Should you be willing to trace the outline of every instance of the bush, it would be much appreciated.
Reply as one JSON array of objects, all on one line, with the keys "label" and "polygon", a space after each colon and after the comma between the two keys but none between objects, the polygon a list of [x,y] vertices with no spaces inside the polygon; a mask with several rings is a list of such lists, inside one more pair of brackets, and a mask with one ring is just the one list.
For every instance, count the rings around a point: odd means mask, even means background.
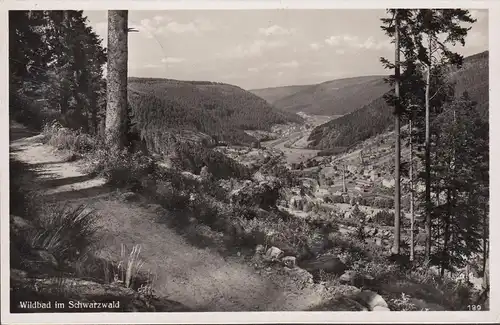
[{"label": "bush", "polygon": [[173,160],[174,164],[180,169],[189,171],[195,174],[199,174],[204,166],[208,167],[208,172],[218,179],[222,178],[225,179],[229,178],[246,179],[250,178],[250,170],[246,167],[232,159],[226,156],[222,153],[210,148],[206,148],[200,145],[192,143],[185,142],[177,145],[175,149],[175,154]]},{"label": "bush", "polygon": [[75,208],[53,206],[48,206],[40,216],[38,223],[38,230],[32,233],[31,237],[27,239],[30,247],[34,249],[42,249],[47,251],[60,261],[74,260],[79,255],[85,253],[94,241],[94,236],[97,230],[96,222],[97,218],[96,214],[90,209],[85,207],[83,204]]},{"label": "bush", "polygon": [[339,195],[335,196],[332,197],[332,202],[335,203],[344,203],[344,199],[343,196]]},{"label": "bush", "polygon": [[394,208],[394,200],[389,198],[376,197],[374,200],[373,205],[375,207],[383,209],[390,209]]},{"label": "bush", "polygon": [[155,161],[150,157],[146,156],[139,152],[130,154],[127,149],[115,154],[110,154],[110,150],[103,145],[92,152],[89,156],[88,164],[86,168],[87,172],[103,177],[107,180],[110,185],[123,188],[130,188],[133,190],[137,190],[141,188],[141,180],[144,178],[154,174],[157,168]]},{"label": "bush", "polygon": [[48,124],[44,126],[42,133],[45,137],[46,142],[50,145],[60,150],[68,150],[74,153],[83,154],[88,153],[93,150],[98,146],[97,138],[93,137],[88,134],[84,133],[80,130],[72,130],[61,126],[60,122],[53,122],[52,124]]},{"label": "bush", "polygon": [[25,95],[18,92],[11,92],[9,95],[9,112],[10,116],[13,120],[23,124],[37,131],[41,131],[47,122],[55,119],[58,114],[45,110],[38,104],[34,100],[29,98]]},{"label": "bush", "polygon": [[155,197],[159,204],[163,206],[164,208],[175,211],[184,209],[188,207],[190,200],[189,194],[185,191],[180,190],[174,187],[172,183],[167,181],[157,181]]},{"label": "bush", "polygon": [[10,184],[9,189],[10,193],[9,197],[10,201],[10,214],[22,217],[29,220],[32,220],[38,215],[41,204],[40,196],[37,192],[28,190],[23,188],[21,181],[29,177],[34,178],[35,176],[32,166],[11,158],[9,164]]},{"label": "bush", "polygon": [[392,213],[386,210],[382,210],[384,211],[380,211],[375,214],[372,220],[376,223],[387,226],[394,226],[394,213]]}]

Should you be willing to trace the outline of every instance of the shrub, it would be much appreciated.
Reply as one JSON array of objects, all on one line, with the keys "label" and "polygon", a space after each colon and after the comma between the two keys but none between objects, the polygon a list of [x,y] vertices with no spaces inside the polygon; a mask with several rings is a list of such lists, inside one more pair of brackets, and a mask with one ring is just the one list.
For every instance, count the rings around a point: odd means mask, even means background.
[{"label": "shrub", "polygon": [[115,154],[110,154],[110,150],[105,146],[101,146],[92,152],[87,163],[86,171],[105,178],[110,185],[124,188],[141,189],[141,180],[146,177],[155,173],[157,167],[155,161],[150,157],[146,156],[139,152],[134,153],[130,153],[125,149]]},{"label": "shrub", "polygon": [[45,137],[46,142],[50,145],[60,150],[68,150],[72,152],[81,154],[88,153],[97,147],[98,143],[97,138],[93,137],[88,134],[84,133],[80,130],[73,130],[61,126],[60,122],[54,122],[51,124],[46,124],[41,132]]},{"label": "shrub", "polygon": [[333,196],[332,199],[333,203],[344,203],[344,199],[343,196],[337,195],[335,196]]},{"label": "shrub", "polygon": [[394,208],[394,200],[389,198],[376,197],[374,200],[373,205],[374,206],[378,208],[385,209],[390,209]]},{"label": "shrub", "polygon": [[94,236],[97,230],[96,222],[97,218],[96,214],[90,209],[82,205],[75,208],[68,207],[50,206],[46,207],[44,212],[40,216],[38,230],[34,232],[28,240],[30,246],[34,249],[42,249],[47,251],[60,261],[73,260],[79,255],[85,253],[94,241]]},{"label": "shrub", "polygon": [[175,154],[173,160],[174,164],[180,169],[189,171],[195,174],[199,174],[201,170],[205,165],[208,169],[208,172],[218,179],[223,178],[229,178],[248,179],[250,176],[250,170],[246,167],[232,159],[226,156],[222,153],[210,148],[206,148],[200,145],[192,143],[185,142],[177,145],[175,149]]},{"label": "shrub", "polygon": [[10,184],[9,189],[10,193],[9,197],[10,201],[10,214],[16,215],[30,220],[34,219],[34,217],[38,215],[41,204],[40,196],[37,192],[25,189],[21,181],[26,179],[28,176],[34,178],[35,176],[32,166],[11,158],[9,164]]},{"label": "shrub", "polygon": [[387,226],[393,226],[394,224],[394,213],[392,213],[386,210],[382,210],[384,211],[380,211],[375,214],[372,220],[376,223]]},{"label": "shrub", "polygon": [[189,204],[190,198],[188,192],[175,188],[171,182],[161,180],[157,182],[155,197],[159,204],[165,208],[169,210],[181,210],[187,208]]},{"label": "shrub", "polygon": [[54,120],[60,114],[43,109],[43,107],[32,99],[21,93],[17,92],[11,92],[9,95],[9,112],[10,116],[13,120],[23,124],[35,130],[40,131],[48,121]]}]

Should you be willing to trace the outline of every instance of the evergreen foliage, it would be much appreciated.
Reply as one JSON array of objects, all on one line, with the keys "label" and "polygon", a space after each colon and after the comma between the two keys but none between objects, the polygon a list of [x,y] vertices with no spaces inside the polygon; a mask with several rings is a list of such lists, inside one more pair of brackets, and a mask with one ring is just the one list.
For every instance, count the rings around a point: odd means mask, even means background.
[{"label": "evergreen foliage", "polygon": [[[9,58],[10,80],[10,111],[13,117],[29,123],[29,119],[37,115],[39,123],[45,117],[56,117],[65,126],[75,129],[81,128],[86,132],[97,133],[99,121],[105,111],[105,83],[103,77],[103,66],[106,61],[106,54],[101,44],[101,40],[88,24],[87,18],[83,15],[83,11],[9,11]],[[32,125],[40,129],[42,125]]]}]

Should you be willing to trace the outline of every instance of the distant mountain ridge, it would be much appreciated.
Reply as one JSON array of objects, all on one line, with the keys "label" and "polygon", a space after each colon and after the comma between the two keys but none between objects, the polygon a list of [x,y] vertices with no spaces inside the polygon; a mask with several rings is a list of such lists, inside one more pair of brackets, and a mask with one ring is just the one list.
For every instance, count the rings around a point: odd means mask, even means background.
[{"label": "distant mountain ridge", "polygon": [[268,103],[273,104],[278,100],[298,92],[303,89],[310,87],[312,85],[292,85],[290,86],[274,87],[258,89],[254,89],[248,90],[252,93],[262,98],[268,102]]},{"label": "distant mountain ridge", "polygon": [[[337,119],[330,121],[315,128],[311,133],[309,139],[311,148],[323,150],[333,150],[339,148],[346,148],[366,139],[381,133],[388,129],[393,127],[393,120],[392,109],[388,106],[382,96],[378,98],[358,109]],[[455,91],[457,96],[461,96],[466,90],[473,100],[477,102],[477,107],[478,111],[484,118],[488,118],[489,94],[489,52],[485,51],[465,58],[462,68],[458,69],[451,69],[450,74],[451,80],[456,82]]]},{"label": "distant mountain ridge", "polygon": [[265,99],[275,107],[281,110],[294,113],[303,112],[308,114],[330,116],[347,114],[356,110],[381,96],[389,90],[389,86],[384,82],[384,76],[378,75],[373,76],[364,76],[338,79],[324,82],[318,84],[270,88],[253,90],[251,92]]}]

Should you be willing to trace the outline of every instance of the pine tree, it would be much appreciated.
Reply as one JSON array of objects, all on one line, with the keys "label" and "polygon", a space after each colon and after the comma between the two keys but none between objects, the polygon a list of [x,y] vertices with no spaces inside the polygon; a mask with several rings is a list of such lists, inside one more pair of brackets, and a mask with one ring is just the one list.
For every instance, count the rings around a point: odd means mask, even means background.
[{"label": "pine tree", "polygon": [[[432,210],[434,220],[439,221],[434,223],[436,243],[436,250],[432,256],[440,263],[442,275],[446,269],[452,271],[457,267],[463,267],[470,258],[481,253],[486,256],[484,248],[484,231],[486,225],[484,219],[487,214],[484,203],[488,198],[486,188],[488,188],[487,165],[488,154],[487,135],[483,130],[488,129],[487,124],[480,116],[474,104],[465,93],[461,98],[446,106],[444,110],[435,120],[433,127],[439,128],[439,143],[433,155],[432,174],[434,184],[433,189],[440,201]],[[433,142],[437,141],[434,133]]]},{"label": "pine tree", "polygon": [[[425,168],[425,199],[426,231],[427,235],[426,242],[426,259],[430,260],[432,239],[431,236],[431,210],[432,206],[431,197],[431,146],[430,142],[431,132],[430,128],[431,106],[432,95],[431,92],[431,77],[433,68],[436,63],[440,65],[447,64],[460,66],[463,60],[462,56],[449,50],[448,45],[454,45],[457,43],[465,44],[465,38],[470,27],[462,27],[463,23],[475,23],[467,10],[459,9],[420,9],[414,11],[414,15],[412,27],[410,30],[414,42],[417,46],[418,59],[426,68],[425,107],[425,152],[424,156]],[[439,37],[443,38],[442,42]]]}]

